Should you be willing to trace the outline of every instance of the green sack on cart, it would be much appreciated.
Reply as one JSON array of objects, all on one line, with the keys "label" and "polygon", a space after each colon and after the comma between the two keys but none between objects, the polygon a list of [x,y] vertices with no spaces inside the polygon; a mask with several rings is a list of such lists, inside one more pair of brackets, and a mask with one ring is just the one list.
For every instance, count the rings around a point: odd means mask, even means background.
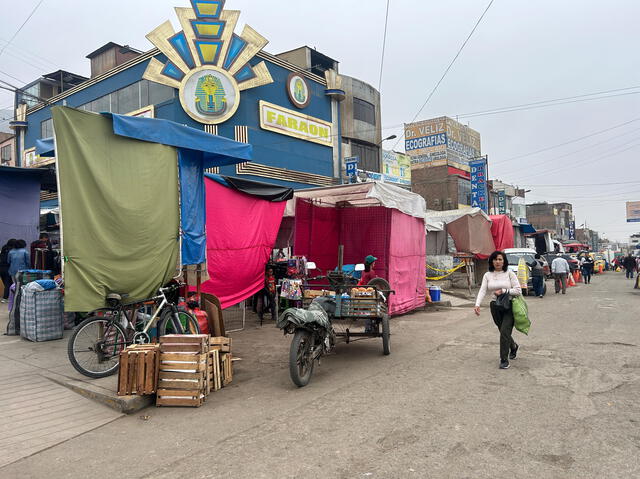
[{"label": "green sack on cart", "polygon": [[528,317],[528,307],[526,302],[521,295],[512,298],[512,313],[514,318],[514,322],[515,328],[523,334],[528,335],[531,323]]}]

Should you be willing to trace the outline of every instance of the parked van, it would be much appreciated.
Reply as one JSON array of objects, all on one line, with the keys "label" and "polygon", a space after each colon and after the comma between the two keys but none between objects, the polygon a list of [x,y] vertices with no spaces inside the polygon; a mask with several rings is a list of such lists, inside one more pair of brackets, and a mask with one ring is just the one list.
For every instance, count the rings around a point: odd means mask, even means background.
[{"label": "parked van", "polygon": [[[523,257],[529,268],[531,273],[531,266],[535,261],[536,250],[528,248],[508,248],[503,251],[507,256],[508,266],[509,270],[513,271],[517,276],[518,268],[518,264],[521,257]],[[529,274],[528,290],[532,295],[533,289],[533,284],[531,274]],[[545,270],[544,268],[545,278],[550,274],[549,266],[544,259],[544,257],[541,258],[545,264]],[[544,291],[546,294],[546,283],[544,286]]]}]

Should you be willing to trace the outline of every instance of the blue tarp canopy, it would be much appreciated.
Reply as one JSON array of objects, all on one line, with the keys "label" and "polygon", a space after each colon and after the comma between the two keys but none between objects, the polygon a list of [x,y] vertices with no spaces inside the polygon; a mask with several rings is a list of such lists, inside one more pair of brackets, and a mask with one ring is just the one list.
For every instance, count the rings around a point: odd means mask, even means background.
[{"label": "blue tarp canopy", "polygon": [[40,193],[42,172],[36,169],[27,169],[11,167],[0,167],[0,217],[0,244],[4,245],[9,238],[23,239],[29,244],[38,238],[40,220],[39,211]]},{"label": "blue tarp canopy", "polygon": [[36,155],[44,157],[54,157],[55,155],[54,138],[47,138],[45,139],[36,139]]},{"label": "blue tarp canopy", "polygon": [[[112,119],[114,134],[134,139],[176,147],[178,151],[178,162],[180,179],[181,220],[182,242],[182,264],[187,265],[204,263],[206,258],[204,169],[241,163],[252,160],[252,146],[212,134],[168,120],[140,117],[136,117],[107,113],[101,114]],[[36,141],[36,153],[41,156],[55,156],[53,137]]]},{"label": "blue tarp canopy", "polygon": [[534,227],[530,224],[521,224],[519,225],[524,234],[528,234],[535,233],[536,231]]}]

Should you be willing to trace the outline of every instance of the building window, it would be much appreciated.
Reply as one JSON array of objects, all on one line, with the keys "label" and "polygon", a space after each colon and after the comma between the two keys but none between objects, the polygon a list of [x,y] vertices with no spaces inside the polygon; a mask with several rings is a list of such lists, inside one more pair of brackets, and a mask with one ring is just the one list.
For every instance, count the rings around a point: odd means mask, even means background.
[{"label": "building window", "polygon": [[358,168],[365,171],[376,172],[380,172],[380,168],[379,151],[377,147],[361,143],[356,142],[352,140],[351,143],[351,156],[357,156],[359,159],[358,164]]},{"label": "building window", "polygon": [[458,203],[464,205],[471,206],[471,182],[465,179],[459,178],[458,181]]},{"label": "building window", "polygon": [[364,100],[354,97],[353,102],[353,107],[354,119],[358,120],[374,125],[376,124],[376,114],[374,105]]},{"label": "building window", "polygon": [[52,119],[47,119],[49,120],[42,121],[41,124],[41,138],[49,138],[53,137],[53,128]]},{"label": "building window", "polygon": [[175,94],[175,90],[171,87],[169,87],[145,80],[140,81],[89,102],[78,108],[93,112],[108,112],[122,114],[126,114],[149,105],[155,105],[174,98]]},{"label": "building window", "polygon": [[11,149],[12,149],[11,145],[7,145],[0,148],[0,163],[3,165],[8,165],[11,161]]}]

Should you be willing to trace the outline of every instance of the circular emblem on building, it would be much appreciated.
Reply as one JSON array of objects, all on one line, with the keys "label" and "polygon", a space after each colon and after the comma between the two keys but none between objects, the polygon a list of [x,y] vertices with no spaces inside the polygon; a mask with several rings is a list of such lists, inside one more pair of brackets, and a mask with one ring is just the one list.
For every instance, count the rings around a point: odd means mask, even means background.
[{"label": "circular emblem on building", "polygon": [[227,72],[214,66],[203,66],[188,73],[182,80],[179,93],[180,100],[183,108],[189,116],[200,123],[209,124],[217,124],[222,123],[231,117],[237,110],[240,100],[240,95],[237,83]]},{"label": "circular emblem on building", "polygon": [[293,105],[300,109],[307,107],[311,98],[309,87],[305,78],[301,74],[295,73],[291,73],[288,78],[286,86],[289,98]]}]

